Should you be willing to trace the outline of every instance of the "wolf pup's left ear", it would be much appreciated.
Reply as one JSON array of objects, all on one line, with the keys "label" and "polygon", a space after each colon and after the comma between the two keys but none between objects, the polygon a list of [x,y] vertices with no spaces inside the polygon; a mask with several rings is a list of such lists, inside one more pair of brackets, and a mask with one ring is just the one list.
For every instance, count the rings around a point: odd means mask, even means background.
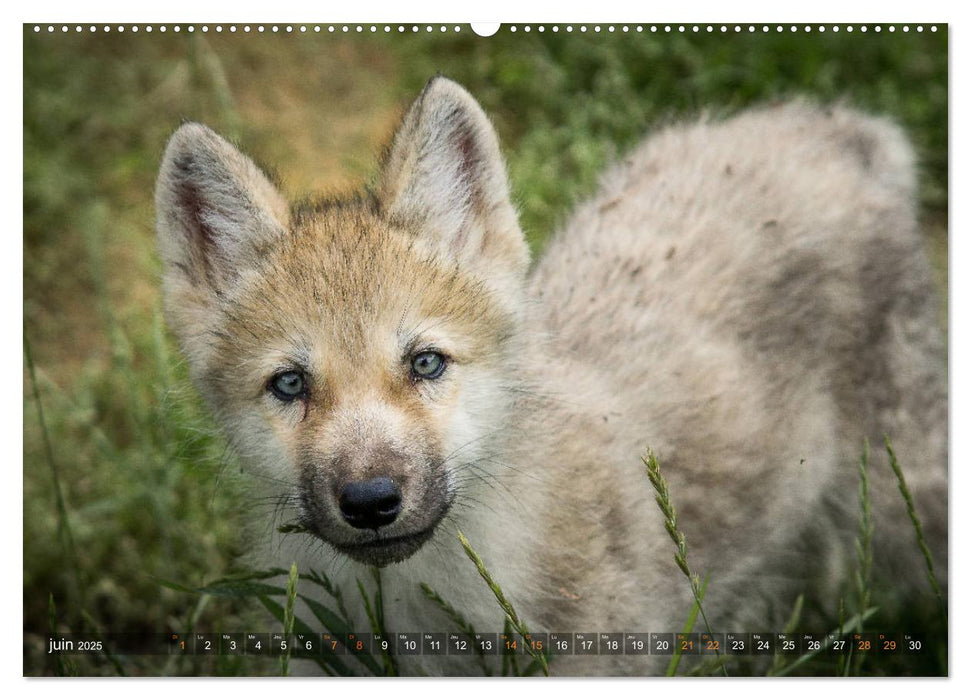
[{"label": "wolf pup's left ear", "polygon": [[411,107],[394,137],[379,181],[378,198],[382,210],[392,218],[416,227],[424,238],[433,242],[459,262],[493,275],[511,273],[520,280],[528,267],[529,253],[510,199],[508,180],[495,133],[485,113],[467,91],[448,79],[436,77],[429,82]]},{"label": "wolf pup's left ear", "polygon": [[262,171],[246,156],[210,129],[198,123],[187,123],[177,130],[168,143],[159,172],[155,193],[159,250],[165,266],[166,282],[170,285],[188,284],[197,290],[223,291],[241,271],[254,262],[260,248],[285,232],[288,220],[288,210],[286,202]]}]

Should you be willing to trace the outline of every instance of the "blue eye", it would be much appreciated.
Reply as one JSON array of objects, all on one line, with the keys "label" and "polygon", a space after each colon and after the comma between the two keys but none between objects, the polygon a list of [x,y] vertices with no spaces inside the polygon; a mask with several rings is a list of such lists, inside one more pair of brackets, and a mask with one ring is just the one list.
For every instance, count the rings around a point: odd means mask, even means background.
[{"label": "blue eye", "polygon": [[446,365],[445,357],[440,353],[432,351],[426,351],[416,354],[411,361],[411,368],[413,376],[418,379],[437,379],[443,372]]},{"label": "blue eye", "polygon": [[303,374],[292,370],[279,373],[272,377],[268,386],[270,390],[279,400],[287,402],[291,401],[305,394],[305,382]]}]

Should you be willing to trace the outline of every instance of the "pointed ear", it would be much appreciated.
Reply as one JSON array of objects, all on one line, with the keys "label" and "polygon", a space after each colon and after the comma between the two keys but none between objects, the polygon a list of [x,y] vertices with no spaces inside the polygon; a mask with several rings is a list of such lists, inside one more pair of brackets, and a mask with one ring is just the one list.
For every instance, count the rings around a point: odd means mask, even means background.
[{"label": "pointed ear", "polygon": [[452,81],[438,77],[431,80],[411,107],[395,135],[382,172],[377,193],[381,208],[389,217],[416,228],[422,236],[462,263],[491,272],[511,272],[519,278],[524,277],[528,264],[529,253],[510,199],[508,182],[496,135],[486,115],[468,92]]},{"label": "pointed ear", "polygon": [[194,287],[208,286],[214,291],[222,291],[243,269],[256,260],[260,248],[285,233],[288,220],[288,210],[285,200],[254,163],[210,129],[200,124],[188,123],[177,130],[168,143],[159,173],[155,192],[159,249],[165,268],[166,281],[170,283],[187,283]]}]

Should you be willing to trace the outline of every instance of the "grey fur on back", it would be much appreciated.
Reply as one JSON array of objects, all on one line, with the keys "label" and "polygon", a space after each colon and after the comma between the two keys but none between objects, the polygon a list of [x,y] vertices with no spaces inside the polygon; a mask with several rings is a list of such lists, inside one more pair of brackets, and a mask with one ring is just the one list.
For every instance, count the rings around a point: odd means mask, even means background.
[{"label": "grey fur on back", "polygon": [[[947,521],[947,404],[944,347],[935,292],[916,219],[914,157],[901,131],[889,122],[840,107],[825,109],[798,102],[753,110],[726,121],[673,126],[649,138],[605,175],[599,192],[578,210],[549,246],[530,282],[549,333],[551,356],[570,359],[549,369],[565,384],[576,371],[592,374],[610,400],[600,409],[615,434],[602,448],[624,466],[618,481],[637,493],[659,547],[647,557],[663,575],[653,582],[645,570],[645,590],[664,590],[680,575],[669,562],[674,550],[662,531],[637,456],[649,445],[657,452],[687,535],[692,566],[712,575],[707,600],[721,630],[728,625],[781,624],[797,594],[803,590],[836,609],[835,585],[850,580],[858,518],[857,463],[866,437],[873,448],[870,479],[876,530],[876,576],[905,595],[926,583],[915,538],[883,448],[883,433],[890,435],[915,497],[942,577],[946,579]],[[633,520],[624,536],[634,539],[645,524]]]}]

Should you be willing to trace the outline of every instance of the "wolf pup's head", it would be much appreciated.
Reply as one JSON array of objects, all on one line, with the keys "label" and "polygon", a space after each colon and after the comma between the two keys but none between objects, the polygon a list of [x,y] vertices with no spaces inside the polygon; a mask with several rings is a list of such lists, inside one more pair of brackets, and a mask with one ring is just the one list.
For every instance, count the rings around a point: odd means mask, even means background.
[{"label": "wolf pup's head", "polygon": [[345,554],[367,564],[383,565],[409,557],[421,547],[472,480],[462,474],[495,449],[510,405],[528,252],[509,195],[507,179],[494,131],[484,113],[464,89],[447,79],[433,78],[409,110],[393,140],[374,192],[355,200],[291,209],[271,182],[246,156],[206,127],[189,122],[173,135],[164,155],[156,190],[157,226],[168,320],[183,348],[194,383],[220,421],[243,462],[283,487],[300,525]]}]

